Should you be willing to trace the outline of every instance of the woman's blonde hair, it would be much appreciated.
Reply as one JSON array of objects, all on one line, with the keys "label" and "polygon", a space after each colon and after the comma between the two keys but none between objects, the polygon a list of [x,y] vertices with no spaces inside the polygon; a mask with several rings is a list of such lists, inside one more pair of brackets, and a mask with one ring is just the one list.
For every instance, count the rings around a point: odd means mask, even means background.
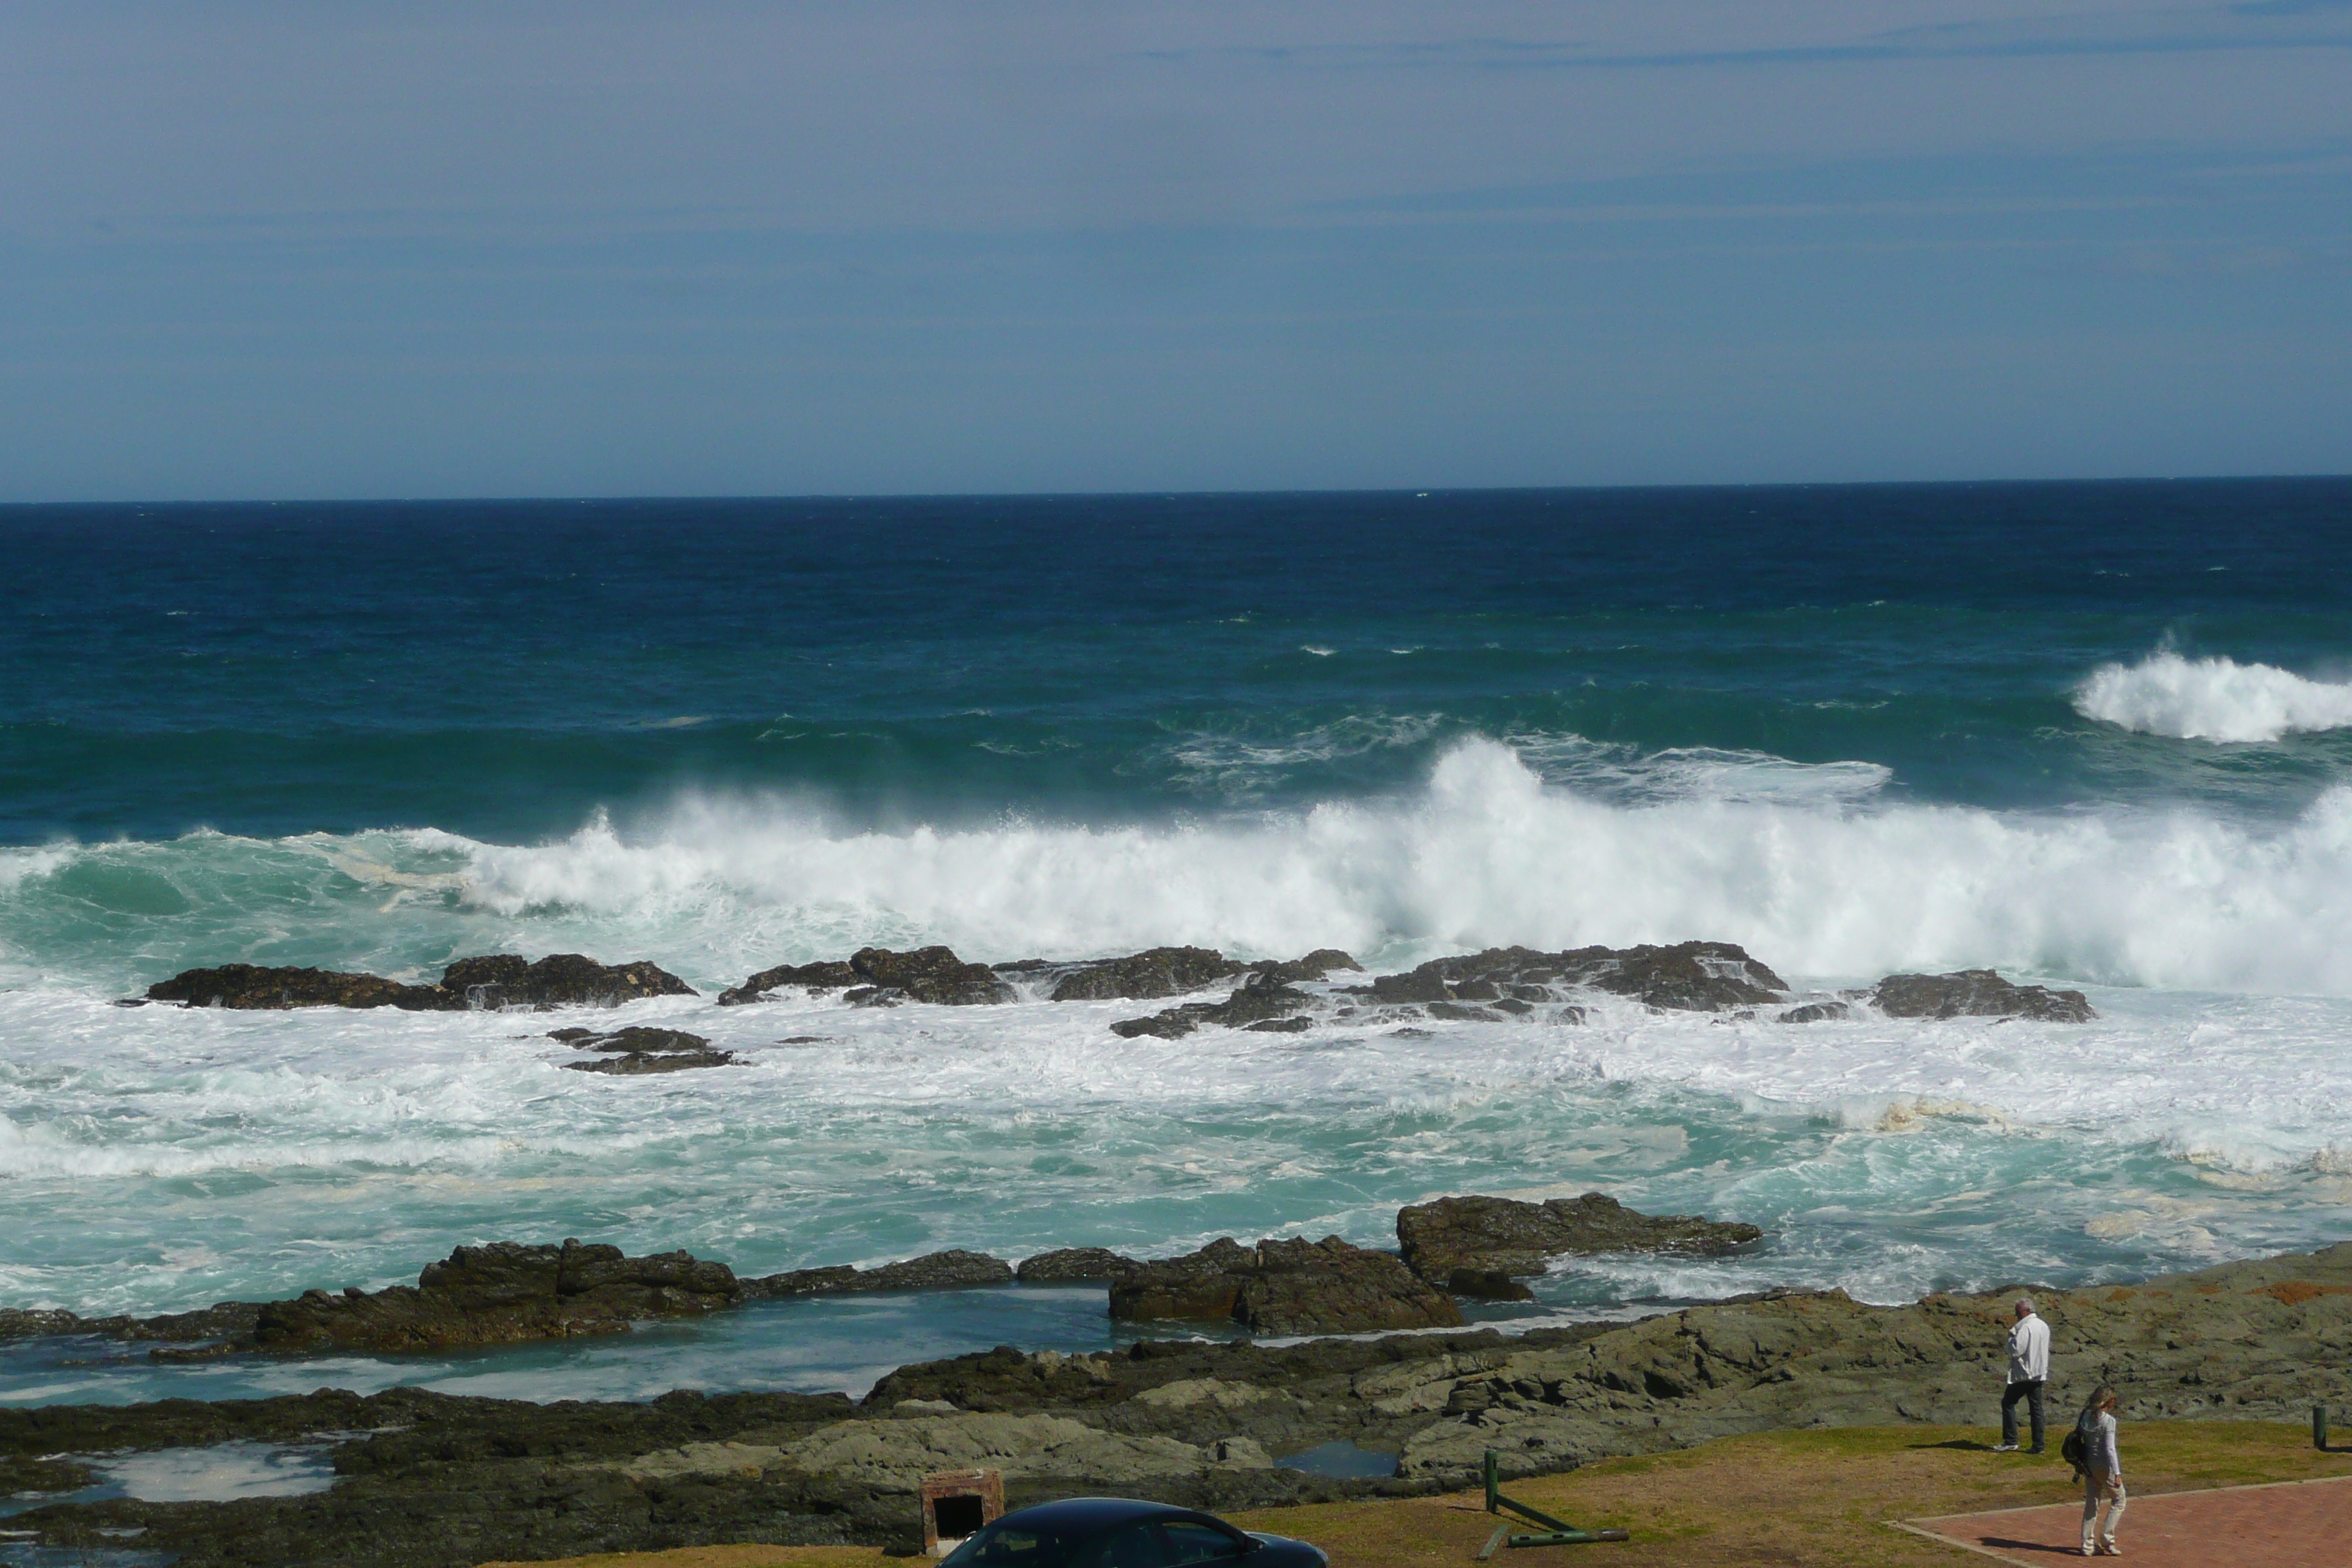
[{"label": "woman's blonde hair", "polygon": [[2119,1400],[2116,1390],[2111,1384],[2102,1384],[2094,1388],[2078,1418],[2078,1426],[2087,1427],[2095,1416],[2107,1405]]}]

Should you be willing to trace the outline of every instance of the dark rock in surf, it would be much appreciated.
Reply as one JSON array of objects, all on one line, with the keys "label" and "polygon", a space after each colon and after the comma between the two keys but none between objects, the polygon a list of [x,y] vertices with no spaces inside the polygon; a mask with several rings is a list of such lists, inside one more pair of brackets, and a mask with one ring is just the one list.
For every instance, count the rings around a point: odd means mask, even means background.
[{"label": "dark rock in surf", "polygon": [[405,984],[372,974],[301,968],[231,963],[215,967],[192,969],[149,986],[144,1000],[232,1009],[278,1010],[318,1005],[368,1009],[388,1006],[409,1011],[455,1010],[465,1006],[464,998],[436,987]]},{"label": "dark rock in surf", "polygon": [[1109,1281],[1124,1278],[1144,1266],[1139,1261],[1102,1247],[1059,1248],[1024,1259],[1016,1269],[1015,1278],[1023,1284]]},{"label": "dark rock in surf", "polygon": [[[614,1076],[643,1076],[742,1064],[732,1053],[705,1049],[625,1052],[559,1064],[563,1069]],[[611,1047],[597,1047],[590,1048],[604,1050]]]},{"label": "dark rock in surf", "polygon": [[1279,982],[1290,984],[1318,981],[1335,972],[1361,973],[1363,966],[1344,951],[1333,949],[1313,951],[1298,959],[1270,964],[1255,964],[1251,966],[1260,973]]},{"label": "dark rock in surf", "polygon": [[1253,1333],[1271,1335],[1344,1333],[1460,1325],[1465,1321],[1453,1299],[1413,1276],[1392,1255],[1360,1249],[1333,1236],[1321,1242],[1268,1238],[1250,1249],[1224,1237],[1192,1254],[1147,1264],[1110,1284],[1109,1315],[1121,1321],[1178,1320],[1237,1321]]},{"label": "dark rock in surf", "polygon": [[846,962],[780,966],[749,976],[742,984],[720,993],[720,1005],[734,1005],[761,1000],[772,991],[789,984],[815,991],[848,987],[845,999],[865,1005],[893,1005],[902,1000],[946,1005],[995,1005],[1013,1000],[1017,993],[987,965],[965,963],[948,947],[936,945],[901,952],[876,947],[862,949]]},{"label": "dark rock in surf", "polygon": [[1182,1009],[1171,1009],[1147,1017],[1117,1021],[1109,1026],[1111,1032],[1123,1037],[1131,1038],[1148,1037],[1167,1039],[1179,1038],[1194,1032],[1200,1026],[1196,1013]]},{"label": "dark rock in surf", "polygon": [[1114,1022],[1109,1028],[1123,1037],[1154,1037],[1171,1039],[1188,1035],[1205,1023],[1240,1029],[1279,1020],[1284,1033],[1307,1026],[1305,1020],[1293,1024],[1286,1021],[1311,1006],[1316,998],[1269,973],[1253,973],[1221,1004],[1189,1003],[1149,1017]]},{"label": "dark rock in surf", "polygon": [[1688,1256],[1724,1256],[1751,1248],[1763,1235],[1756,1226],[1683,1215],[1654,1216],[1641,1214],[1603,1194],[1592,1192],[1576,1199],[1556,1199],[1541,1204],[1481,1195],[1446,1197],[1400,1210],[1396,1229],[1404,1263],[1424,1280],[1448,1284],[1459,1273],[1534,1276],[1545,1273],[1549,1258],[1564,1255],[1632,1252]]},{"label": "dark rock in surf", "polygon": [[[1509,1015],[1494,1007],[1440,1001],[1427,1004],[1427,1016],[1433,1019],[1460,1022],[1504,1022]],[[1521,1008],[1528,1005],[1524,1003],[1519,1003]]]},{"label": "dark rock in surf", "polygon": [[1313,1026],[1314,1020],[1305,1016],[1286,1016],[1265,1019],[1244,1026],[1244,1032],[1289,1034],[1306,1032]]},{"label": "dark rock in surf", "polygon": [[1120,958],[1087,962],[1071,968],[1057,979],[1048,999],[1055,1002],[1120,999],[1148,1000],[1198,991],[1243,973],[1245,966],[1212,949],[1181,946],[1155,948]]},{"label": "dark rock in surf", "polygon": [[799,965],[781,965],[751,974],[741,984],[721,991],[717,999],[719,1005],[736,1005],[762,999],[766,994],[786,986],[803,987],[813,992],[845,988],[865,984],[864,978],[846,962],[828,961]]},{"label": "dark rock in surf", "polygon": [[689,985],[646,960],[609,966],[576,953],[552,954],[534,963],[509,953],[460,959],[444,970],[440,988],[471,1008],[498,1009],[512,1007],[543,1009],[569,1005],[614,1005],[647,997],[698,994]]},{"label": "dark rock in surf", "polygon": [[572,1026],[549,1032],[547,1037],[585,1050],[612,1053],[684,1053],[709,1052],[711,1043],[705,1037],[680,1030],[631,1025],[614,1031],[598,1031]]},{"label": "dark rock in surf", "polygon": [[633,1321],[659,1317],[696,1315],[736,1304],[746,1292],[727,1266],[678,1252],[629,1258],[619,1247],[566,1240],[560,1246],[503,1242],[457,1248],[446,1259],[425,1266],[415,1287],[394,1286],[373,1293],[350,1289],[338,1295],[319,1289],[260,1307],[251,1341],[256,1347],[274,1351],[351,1350],[404,1352],[626,1331]]},{"label": "dark rock in surf", "polygon": [[555,954],[533,963],[513,954],[461,959],[447,967],[438,986],[410,985],[371,974],[236,963],[187,971],[150,986],[144,999],[240,1009],[281,1009],[311,1006],[437,1011],[515,1006],[543,1008],[571,1005],[611,1005],[648,996],[697,994],[680,980],[646,961],[607,966],[578,954]]},{"label": "dark rock in surf", "polygon": [[2084,993],[2071,990],[2053,991],[2040,985],[2018,986],[1990,970],[1971,970],[1937,975],[1900,974],[1885,977],[1872,992],[1870,1000],[1881,1012],[1891,1017],[1948,1019],[1964,1016],[2013,1017],[2042,1022],[2084,1023],[2097,1016]]},{"label": "dark rock in surf", "polygon": [[750,1296],[779,1297],[972,1288],[1013,1283],[1016,1276],[1011,1265],[992,1256],[959,1249],[950,1249],[863,1270],[846,1265],[797,1270],[746,1280],[742,1285]]},{"label": "dark rock in surf", "polygon": [[1850,1018],[1852,1012],[1850,1005],[1841,1000],[1803,1005],[1779,1014],[1775,1021],[1783,1024],[1804,1024],[1826,1021],[1837,1021]]},{"label": "dark rock in surf", "polygon": [[1456,1267],[1443,1280],[1443,1288],[1454,1295],[1496,1300],[1530,1301],[1536,1300],[1533,1291],[1507,1270]]},{"label": "dark rock in surf", "polygon": [[1406,973],[1379,976],[1369,988],[1373,1000],[1391,1004],[1486,1003],[1513,1000],[1533,1005],[1557,1000],[1567,989],[1589,988],[1637,998],[1655,1008],[1691,1011],[1717,1011],[1780,1001],[1788,987],[1776,973],[1735,944],[1693,942],[1664,947],[1643,945],[1623,950],[1595,947],[1549,953],[1520,947],[1487,950],[1480,953],[1430,961]]},{"label": "dark rock in surf", "polygon": [[1013,1000],[1015,992],[985,965],[965,963],[946,946],[931,946],[902,952],[871,947],[858,951],[850,961],[852,967],[877,987],[897,991],[914,1002],[948,1005],[995,1005]]},{"label": "dark rock in surf", "polygon": [[63,1335],[94,1335],[119,1341],[179,1343],[242,1338],[251,1333],[262,1304],[226,1300],[205,1309],[144,1318],[119,1315],[89,1320],[68,1310],[0,1309],[0,1342],[16,1339]]}]

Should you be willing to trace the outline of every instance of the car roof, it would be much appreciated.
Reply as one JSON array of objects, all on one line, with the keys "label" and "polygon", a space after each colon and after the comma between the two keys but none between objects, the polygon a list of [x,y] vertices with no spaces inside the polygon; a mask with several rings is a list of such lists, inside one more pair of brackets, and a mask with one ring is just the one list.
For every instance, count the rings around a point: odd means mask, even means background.
[{"label": "car roof", "polygon": [[1071,1498],[1038,1504],[1003,1515],[995,1523],[1056,1531],[1091,1531],[1152,1518],[1195,1521],[1232,1531],[1234,1527],[1192,1510],[1139,1500],[1109,1498]]}]

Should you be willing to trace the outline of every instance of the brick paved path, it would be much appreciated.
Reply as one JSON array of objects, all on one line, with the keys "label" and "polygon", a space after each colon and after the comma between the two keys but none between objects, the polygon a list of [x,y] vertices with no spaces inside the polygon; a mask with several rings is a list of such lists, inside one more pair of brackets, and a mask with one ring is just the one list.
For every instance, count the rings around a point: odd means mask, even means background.
[{"label": "brick paved path", "polygon": [[[2296,1483],[2132,1497],[2117,1536],[2123,1562],[2137,1568],[2352,1568],[2352,1477]],[[2075,1503],[1905,1521],[1906,1529],[2004,1561],[2041,1568],[2079,1556],[2081,1504]]]}]

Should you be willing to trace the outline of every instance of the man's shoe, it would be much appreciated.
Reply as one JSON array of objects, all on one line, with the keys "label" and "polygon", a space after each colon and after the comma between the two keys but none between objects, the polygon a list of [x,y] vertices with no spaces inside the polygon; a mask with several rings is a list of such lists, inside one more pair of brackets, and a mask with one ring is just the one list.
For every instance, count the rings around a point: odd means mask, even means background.
[{"label": "man's shoe", "polygon": [[2012,1453],[2019,1451],[2019,1445],[2013,1442],[2008,1442],[1995,1446],[1993,1451],[2000,1453]]},{"label": "man's shoe", "polygon": [[2032,1455],[2042,1455],[2047,1451],[2042,1445],[2036,1445],[2026,1451]]}]

